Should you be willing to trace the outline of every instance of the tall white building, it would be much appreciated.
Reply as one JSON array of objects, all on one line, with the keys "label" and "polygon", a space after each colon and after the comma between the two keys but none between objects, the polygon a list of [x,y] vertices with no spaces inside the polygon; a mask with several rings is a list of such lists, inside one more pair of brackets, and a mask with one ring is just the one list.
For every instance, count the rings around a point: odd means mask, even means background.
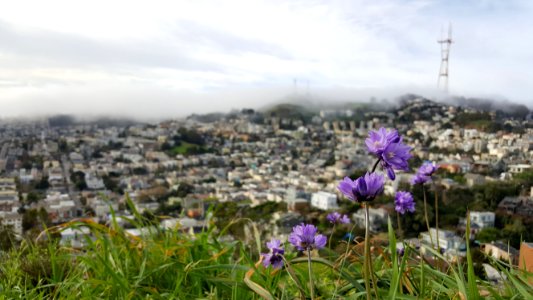
[{"label": "tall white building", "polygon": [[321,191],[320,192],[314,193],[312,194],[311,201],[311,206],[322,210],[329,210],[336,209],[338,208],[337,201],[337,197],[335,194]]}]

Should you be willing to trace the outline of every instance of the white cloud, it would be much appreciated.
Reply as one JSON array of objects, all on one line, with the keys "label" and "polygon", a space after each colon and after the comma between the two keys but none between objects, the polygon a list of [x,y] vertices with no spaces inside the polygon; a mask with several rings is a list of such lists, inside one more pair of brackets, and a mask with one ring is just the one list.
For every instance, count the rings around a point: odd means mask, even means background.
[{"label": "white cloud", "polygon": [[[459,94],[474,95],[498,94],[523,103],[531,99],[529,86],[533,77],[533,41],[527,34],[533,23],[533,8],[526,1],[402,1],[388,0],[366,1],[227,1],[221,2],[197,0],[193,1],[16,1],[2,7],[0,17],[0,104],[9,104],[2,114],[23,114],[31,111],[42,112],[44,107],[51,112],[105,112],[111,110],[151,115],[221,109],[239,105],[259,106],[265,101],[274,101],[291,90],[293,77],[308,80],[317,94],[327,91],[335,97],[335,88],[343,88],[339,95],[352,91],[355,98],[372,93],[379,95],[380,90],[407,90],[411,88],[428,91],[436,86],[440,52],[437,40],[442,25],[453,22],[455,43],[451,49],[450,86],[452,91]],[[182,107],[171,111],[165,107]]]}]

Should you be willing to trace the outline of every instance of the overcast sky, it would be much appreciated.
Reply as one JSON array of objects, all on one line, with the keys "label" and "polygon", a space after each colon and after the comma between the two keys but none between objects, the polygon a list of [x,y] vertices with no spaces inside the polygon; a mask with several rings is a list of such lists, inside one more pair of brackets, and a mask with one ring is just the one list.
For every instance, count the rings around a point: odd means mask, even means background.
[{"label": "overcast sky", "polygon": [[299,78],[299,92],[305,92],[308,80],[312,96],[322,99],[367,99],[373,95],[381,97],[412,90],[434,96],[440,60],[440,47],[436,40],[440,37],[442,28],[452,21],[454,42],[450,56],[450,90],[452,94],[470,96],[496,96],[533,106],[533,1],[448,0],[444,1],[359,0],[337,1],[250,1],[96,1],[18,1],[3,1],[0,8],[0,116],[55,113],[124,114],[149,118],[179,116],[196,111],[201,112],[263,106],[294,93],[293,78]]}]

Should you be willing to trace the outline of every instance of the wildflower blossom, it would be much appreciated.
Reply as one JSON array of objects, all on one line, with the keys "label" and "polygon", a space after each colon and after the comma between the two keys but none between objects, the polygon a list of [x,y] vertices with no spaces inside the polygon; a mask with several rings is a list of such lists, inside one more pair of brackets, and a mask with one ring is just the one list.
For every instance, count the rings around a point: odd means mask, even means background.
[{"label": "wildflower blossom", "polygon": [[341,214],[337,212],[333,212],[333,213],[328,214],[326,218],[330,223],[335,224],[349,224],[350,222],[350,220],[347,215],[341,215]]},{"label": "wildflower blossom", "polygon": [[433,162],[433,163],[427,161],[425,162],[424,162],[420,168],[419,167],[418,173],[422,175],[431,177],[433,174],[439,167],[439,165],[438,165]]},{"label": "wildflower blossom", "polygon": [[399,257],[403,257],[404,253],[405,253],[405,249],[403,248],[397,248],[396,251]]},{"label": "wildflower blossom", "polygon": [[263,260],[263,264],[265,268],[269,266],[270,264],[274,268],[281,268],[283,265],[283,260],[284,250],[282,246],[281,245],[281,241],[276,239],[271,239],[271,241],[266,243],[267,247],[267,248],[271,249],[269,253],[262,253]]},{"label": "wildflower blossom", "polygon": [[412,213],[413,212],[415,211],[415,203],[412,194],[408,192],[400,191],[396,193],[395,200],[395,210],[400,213],[403,214],[408,211]]},{"label": "wildflower blossom", "polygon": [[317,236],[317,228],[310,224],[305,224],[301,223],[303,224],[293,227],[293,230],[288,239],[288,241],[296,247],[300,251],[309,251],[313,249],[319,249],[323,248],[326,244],[327,240],[326,236],[319,234]]},{"label": "wildflower blossom", "polygon": [[377,131],[370,131],[369,136],[365,141],[368,151],[376,155],[381,161],[382,167],[386,170],[388,177],[392,180],[394,180],[396,176],[394,170],[407,170],[409,169],[407,161],[413,156],[409,153],[412,148],[402,143],[402,139],[396,130],[387,131],[385,128],[381,128]]},{"label": "wildflower blossom", "polygon": [[434,163],[428,162],[424,162],[420,168],[418,170],[414,177],[412,177],[411,182],[412,185],[421,184],[431,181],[431,177],[434,173],[439,167],[439,166]]},{"label": "wildflower blossom", "polygon": [[400,142],[396,143],[392,143],[387,146],[383,152],[382,157],[382,161],[381,163],[384,169],[386,169],[388,177],[392,180],[396,179],[394,170],[402,170],[406,171],[409,170],[408,161],[412,156],[409,152],[412,148],[402,143],[400,138]]},{"label": "wildflower blossom", "polygon": [[411,178],[410,182],[412,185],[423,184],[430,181],[431,179],[430,177],[422,175],[417,173]]},{"label": "wildflower blossom", "polygon": [[376,197],[383,192],[384,187],[384,177],[378,174],[374,173],[366,173],[366,174],[353,181],[349,177],[345,177],[344,180],[339,183],[338,188],[347,198],[353,201],[359,202],[372,201]]},{"label": "wildflower blossom", "polygon": [[369,151],[370,152],[378,156],[380,156],[388,145],[391,143],[396,143],[400,141],[400,137],[396,130],[387,131],[386,129],[382,127],[377,131],[370,131],[369,136],[365,141],[366,144]]}]

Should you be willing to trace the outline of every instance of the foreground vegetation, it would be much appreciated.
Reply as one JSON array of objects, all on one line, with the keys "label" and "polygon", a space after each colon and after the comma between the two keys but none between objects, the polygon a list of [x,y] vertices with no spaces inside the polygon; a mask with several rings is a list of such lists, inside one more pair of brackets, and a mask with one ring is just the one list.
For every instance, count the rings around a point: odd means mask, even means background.
[{"label": "foreground vegetation", "polygon": [[[262,299],[303,299],[311,296],[307,259],[285,241],[284,267],[280,269],[266,268],[260,263],[260,253],[265,251],[265,241],[260,240],[260,234],[251,220],[244,220],[252,230],[253,242],[249,244],[228,238],[226,228],[217,228],[211,220],[203,232],[191,235],[177,229],[164,231],[153,227],[141,237],[134,237],[115,224],[105,226],[85,220],[50,228],[39,238],[39,242],[23,241],[18,248],[1,254],[0,261],[0,299]],[[533,299],[533,288],[527,283],[533,276],[499,261],[489,261],[506,279],[500,284],[493,284],[475,276],[470,247],[465,261],[453,262],[447,260],[438,253],[429,249],[437,259],[420,258],[419,250],[407,247],[404,252],[397,251],[394,230],[389,223],[388,245],[375,243],[372,254],[372,297],[386,299]],[[314,299],[360,299],[367,298],[362,274],[363,254],[363,243],[342,241],[311,254]],[[61,229],[89,227],[92,235],[86,237],[87,247],[82,250],[60,245],[54,237]],[[147,228],[147,220],[135,212],[135,219],[129,221],[139,228]]]}]

